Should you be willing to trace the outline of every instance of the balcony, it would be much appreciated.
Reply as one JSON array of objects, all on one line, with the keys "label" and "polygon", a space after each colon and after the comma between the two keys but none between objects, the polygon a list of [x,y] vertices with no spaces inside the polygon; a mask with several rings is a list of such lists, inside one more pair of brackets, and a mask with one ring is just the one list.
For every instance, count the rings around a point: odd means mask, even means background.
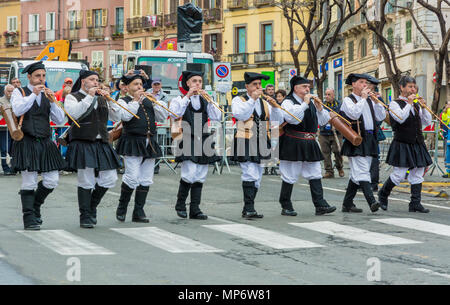
[{"label": "balcony", "polygon": [[54,41],[56,38],[56,32],[53,28],[53,30],[48,30],[44,31],[45,33],[45,41],[49,42],[50,41]]},{"label": "balcony", "polygon": [[143,16],[142,19],[142,28],[144,28],[146,30],[155,29],[159,27],[162,27],[162,15],[155,15],[151,16]]},{"label": "balcony", "polygon": [[113,40],[118,39],[123,39],[124,35],[124,28],[123,24],[119,25],[111,25],[110,28],[111,32],[111,36]]},{"label": "balcony", "polygon": [[135,17],[133,18],[127,18],[127,24],[126,22],[127,31],[130,32],[136,31],[142,29],[142,17]]},{"label": "balcony", "polygon": [[105,36],[105,28],[103,27],[95,27],[91,28],[88,28],[88,39],[91,40],[104,40]]},{"label": "balcony", "polygon": [[228,0],[228,9],[232,10],[235,9],[247,9],[248,7],[248,0]]},{"label": "balcony", "polygon": [[28,43],[31,44],[39,43],[41,41],[40,38],[40,32],[38,31],[34,31],[30,32],[27,32],[28,39]]},{"label": "balcony", "polygon": [[222,18],[221,14],[222,10],[219,8],[212,8],[208,9],[204,9],[203,12],[203,16],[204,20],[206,23],[213,22],[220,22]]},{"label": "balcony", "polygon": [[15,36],[9,36],[5,37],[5,47],[11,47],[18,46],[19,42],[18,41],[18,35],[13,35]]},{"label": "balcony", "polygon": [[78,41],[80,40],[79,31],[79,29],[64,29],[64,33],[63,35],[65,40]]},{"label": "balcony", "polygon": [[228,55],[228,61],[231,62],[231,65],[247,65],[248,63],[248,53],[238,53],[236,54],[232,54]]},{"label": "balcony", "polygon": [[256,64],[260,64],[264,63],[265,64],[269,64],[274,63],[275,59],[275,51],[261,51],[259,52],[255,52],[254,55],[254,61]]},{"label": "balcony", "polygon": [[165,15],[164,16],[164,24],[166,27],[175,26],[177,22],[177,14],[176,12],[172,12],[172,13]]},{"label": "balcony", "polygon": [[275,0],[253,0],[253,3],[255,7],[270,6],[275,4]]}]

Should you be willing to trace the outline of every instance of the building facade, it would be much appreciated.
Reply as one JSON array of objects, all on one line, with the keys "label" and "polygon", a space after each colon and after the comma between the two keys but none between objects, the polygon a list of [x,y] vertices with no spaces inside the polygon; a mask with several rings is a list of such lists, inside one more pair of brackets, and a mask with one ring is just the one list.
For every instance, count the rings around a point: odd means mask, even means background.
[{"label": "building facade", "polygon": [[6,0],[2,0],[0,3],[0,57],[20,57],[21,55],[20,43],[21,29],[21,8],[20,1]]},{"label": "building facade", "polygon": [[222,37],[224,29],[222,16],[223,8],[223,0],[196,0],[191,1],[181,0],[125,0],[125,9],[126,29],[124,37],[124,50],[151,50],[155,49],[164,41],[168,39],[173,39],[177,37],[177,7],[186,3],[191,2],[198,7],[202,8],[204,21],[202,29],[203,41],[203,52],[210,53],[214,55],[217,61],[221,60],[222,48]]},{"label": "building facade", "polygon": [[23,34],[21,38],[22,57],[36,57],[45,47],[49,42],[60,39],[70,40],[72,44],[71,59],[83,59],[88,61],[93,69],[99,72],[102,79],[110,79],[110,68],[108,50],[123,50],[124,10],[123,0],[101,0],[93,1],[83,0],[77,1],[45,0],[32,1],[21,1],[21,13],[22,19],[21,30]]},{"label": "building facade", "polygon": [[[232,70],[232,79],[235,87],[243,89],[244,71],[263,73],[271,76],[271,82],[273,82],[276,88],[288,89],[289,85],[289,70],[295,68],[289,48],[290,42],[288,24],[284,17],[281,9],[275,5],[275,1],[271,0],[227,0],[224,10],[225,30],[223,40],[224,60],[231,62]],[[303,32],[299,28],[294,29],[296,41],[301,41],[303,38]],[[300,57],[301,69],[306,66],[306,52],[301,52]]]}]

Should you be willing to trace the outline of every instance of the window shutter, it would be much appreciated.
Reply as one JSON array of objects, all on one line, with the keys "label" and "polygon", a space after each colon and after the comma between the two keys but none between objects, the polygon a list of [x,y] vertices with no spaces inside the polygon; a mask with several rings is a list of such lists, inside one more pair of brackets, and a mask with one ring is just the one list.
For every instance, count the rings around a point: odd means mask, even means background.
[{"label": "window shutter", "polygon": [[74,17],[76,16],[76,27],[77,29],[81,29],[82,27],[82,14],[80,10],[78,10],[77,12],[76,10],[76,15]]},{"label": "window shutter", "polygon": [[207,34],[206,36],[205,34],[204,43],[204,50],[205,48],[204,52],[206,53],[209,53],[211,49],[211,35]]},{"label": "window shutter", "polygon": [[94,11],[90,10],[86,10],[86,26],[89,28],[93,26],[92,17],[92,12]]},{"label": "window shutter", "polygon": [[102,9],[102,27],[106,27],[107,26],[108,16],[108,10],[106,9]]},{"label": "window shutter", "polygon": [[209,9],[210,7],[210,0],[204,0],[203,5],[203,9]]},{"label": "window shutter", "polygon": [[215,0],[216,2],[216,8],[221,8],[222,6],[222,1],[220,0]]},{"label": "window shutter", "polygon": [[222,53],[222,33],[218,33],[220,34],[217,34],[217,54],[221,55]]}]

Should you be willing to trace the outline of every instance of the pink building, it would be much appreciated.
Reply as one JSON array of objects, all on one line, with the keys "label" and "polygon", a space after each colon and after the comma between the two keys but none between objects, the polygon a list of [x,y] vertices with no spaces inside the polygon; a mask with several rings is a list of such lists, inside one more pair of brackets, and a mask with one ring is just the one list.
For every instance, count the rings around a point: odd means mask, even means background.
[{"label": "pink building", "polygon": [[45,47],[47,43],[56,40],[63,39],[72,41],[72,48],[71,59],[86,59],[92,67],[100,72],[103,78],[110,79],[110,68],[108,50],[123,50],[124,10],[124,0],[30,0],[21,2],[21,10],[22,56],[26,58],[37,56]]}]

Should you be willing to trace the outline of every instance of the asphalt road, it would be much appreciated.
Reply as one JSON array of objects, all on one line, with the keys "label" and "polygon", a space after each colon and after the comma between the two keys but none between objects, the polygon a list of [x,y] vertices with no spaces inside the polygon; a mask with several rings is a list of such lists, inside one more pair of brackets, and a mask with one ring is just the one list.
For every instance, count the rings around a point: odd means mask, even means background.
[{"label": "asphalt road", "polygon": [[[308,185],[305,180],[300,179],[293,191],[294,208],[300,213],[297,217],[281,216],[278,200],[281,183],[279,176],[264,176],[256,202],[257,211],[265,216],[259,220],[245,220],[240,217],[243,203],[239,167],[232,167],[232,173],[224,171],[223,175],[212,174],[212,166],[202,194],[202,209],[210,218],[206,221],[180,219],[176,216],[174,208],[180,176],[162,165],[160,174],[156,175],[147,200],[146,211],[151,220],[149,224],[132,224],[130,207],[125,224],[115,220],[115,211],[120,193],[120,181],[106,194],[98,212],[98,226],[94,229],[80,229],[79,224],[75,175],[61,176],[58,188],[50,195],[42,209],[44,223],[40,232],[23,232],[20,199],[18,194],[20,176],[0,177],[0,284],[205,284],[283,284],[450,284],[450,203],[448,199],[423,195],[423,202],[432,212],[426,215],[408,212],[409,194],[393,192],[389,210],[371,213],[361,192],[356,196],[355,204],[365,210],[362,214],[345,214],[340,211],[348,177],[323,180],[326,200],[338,210],[327,216],[315,216]],[[440,181],[436,175],[426,180]],[[382,171],[383,181],[387,173]]]}]

